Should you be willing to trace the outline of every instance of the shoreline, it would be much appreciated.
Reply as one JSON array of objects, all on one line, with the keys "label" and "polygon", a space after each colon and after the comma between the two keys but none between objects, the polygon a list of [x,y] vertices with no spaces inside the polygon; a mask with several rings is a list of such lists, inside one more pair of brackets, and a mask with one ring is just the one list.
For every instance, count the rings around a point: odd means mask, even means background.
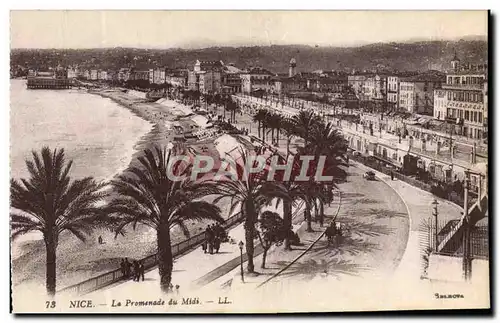
[{"label": "shoreline", "polygon": [[119,169],[110,179],[111,180],[124,173],[129,167],[133,166],[135,161],[142,155],[145,149],[149,149],[159,145],[163,147],[173,140],[173,132],[165,127],[165,122],[168,116],[168,114],[153,105],[155,104],[147,101],[138,97],[137,98],[118,90],[105,92],[101,91],[91,90],[88,93],[112,100],[120,106],[127,109],[136,116],[150,123],[150,127],[149,131],[140,137],[138,139],[132,146],[133,152],[130,156],[130,161],[123,169]]},{"label": "shoreline", "polygon": [[[97,230],[90,235],[87,242],[83,244],[73,237],[65,234],[61,238],[57,254],[58,262],[58,288],[63,288],[119,267],[119,258],[124,257],[131,259],[141,259],[156,251],[156,234],[142,226],[133,231],[130,227],[125,237],[114,238],[114,233]],[[109,99],[146,121],[150,123],[150,130],[132,143],[133,153],[128,155],[129,161],[104,180],[109,182],[124,173],[130,167],[136,165],[138,157],[143,155],[144,150],[158,145],[164,147],[174,140],[174,131],[167,123],[178,120],[178,116],[168,112],[170,107],[153,102],[147,102],[143,99],[134,97],[118,90],[108,92],[92,90],[85,92]],[[39,288],[43,289],[45,272],[45,252],[42,238],[21,243],[19,250],[20,254],[13,262],[13,285],[18,290],[34,290]],[[192,235],[196,234],[207,225],[208,221],[186,223]],[[176,243],[184,239],[184,234],[176,227],[172,232],[172,243]],[[219,206],[225,219],[228,215],[228,207],[224,201]],[[99,235],[103,237],[105,244],[100,246],[96,242]]]}]

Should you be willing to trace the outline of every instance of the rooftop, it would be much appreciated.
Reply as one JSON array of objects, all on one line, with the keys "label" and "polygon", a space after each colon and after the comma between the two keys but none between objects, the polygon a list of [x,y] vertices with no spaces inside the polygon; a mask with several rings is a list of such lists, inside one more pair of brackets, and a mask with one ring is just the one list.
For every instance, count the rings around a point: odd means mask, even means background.
[{"label": "rooftop", "polygon": [[445,82],[446,76],[444,73],[437,71],[432,71],[432,70],[427,72],[418,74],[413,76],[403,77],[401,81],[406,82]]},{"label": "rooftop", "polygon": [[225,72],[230,73],[234,73],[234,74],[243,72],[242,70],[232,65],[226,65],[224,68]]},{"label": "rooftop", "polygon": [[254,68],[250,68],[248,72],[250,74],[261,74],[274,76],[276,74],[274,74],[268,70],[261,67],[252,67]]}]

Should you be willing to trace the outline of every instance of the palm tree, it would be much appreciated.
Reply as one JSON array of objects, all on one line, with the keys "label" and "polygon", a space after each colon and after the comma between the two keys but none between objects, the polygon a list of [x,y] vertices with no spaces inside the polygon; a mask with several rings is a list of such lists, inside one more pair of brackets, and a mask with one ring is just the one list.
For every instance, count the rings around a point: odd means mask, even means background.
[{"label": "palm tree", "polygon": [[131,167],[127,173],[112,181],[113,186],[117,196],[110,202],[108,207],[110,212],[116,216],[116,234],[123,234],[125,227],[130,224],[135,228],[138,222],[157,230],[157,256],[160,278],[160,286],[162,291],[166,293],[171,282],[173,265],[170,230],[176,226],[180,228],[184,234],[189,237],[189,232],[184,222],[187,221],[208,219],[214,221],[223,222],[219,208],[214,204],[199,200],[210,194],[209,187],[203,182],[195,182],[189,179],[177,180],[168,175],[173,174],[180,177],[185,176],[189,177],[192,165],[180,164],[172,165],[171,161],[174,154],[170,149],[167,154],[167,150],[155,146],[154,150],[144,150],[144,156],[138,158],[141,167]]},{"label": "palm tree", "polygon": [[300,111],[298,114],[292,117],[292,121],[294,125],[296,135],[300,137],[304,140],[304,146],[307,146],[309,144],[310,132],[316,125],[320,123],[321,119],[317,116],[311,111]]},{"label": "palm tree", "polygon": [[[314,207],[315,215],[315,222],[319,221],[322,227],[324,223],[324,204],[329,203],[333,200],[333,189],[336,188],[336,185],[329,183],[325,183],[315,182],[310,189],[309,193],[312,197],[312,206]],[[309,222],[311,219],[308,219]]]},{"label": "palm tree", "polygon": [[264,121],[267,116],[267,110],[263,109],[259,109],[255,115],[253,116],[253,120],[254,122],[258,122],[258,129],[259,139],[261,136],[261,130],[262,132],[262,138],[264,141]]},{"label": "palm tree", "polygon": [[[279,143],[279,133],[283,119],[278,113],[274,113],[270,112],[268,115],[267,121],[267,125],[271,128],[271,140],[274,144],[274,142]],[[276,131],[276,137],[275,134],[275,129]]]},{"label": "palm tree", "polygon": [[232,123],[236,122],[236,112],[241,110],[238,104],[230,97],[228,97],[226,105],[227,106],[226,108],[230,113],[230,119]]},{"label": "palm tree", "polygon": [[11,238],[14,239],[23,234],[33,231],[39,231],[43,234],[46,250],[46,288],[48,295],[53,296],[56,291],[56,252],[60,234],[66,230],[82,241],[97,227],[104,227],[108,221],[107,217],[96,204],[104,198],[105,194],[102,190],[105,184],[96,182],[93,178],[89,177],[78,180],[71,181],[69,174],[73,161],[66,163],[64,149],[51,151],[48,147],[43,147],[40,153],[33,151],[33,160],[26,160],[26,165],[30,175],[30,179],[21,179],[21,183],[11,178],[10,188],[11,206]]},{"label": "palm tree", "polygon": [[[286,199],[278,199],[278,203],[283,203],[283,215],[284,225],[287,229],[292,230],[292,209],[294,206],[297,207],[296,202],[302,199],[304,202],[304,192],[303,188],[300,184],[300,182],[296,182],[293,178],[300,173],[301,164],[298,162],[299,158],[294,158],[292,166],[291,175],[291,179],[282,178],[282,181],[278,177],[276,185],[280,185],[281,191],[285,193]],[[285,239],[285,250],[291,250],[290,238],[291,237],[287,235]],[[279,161],[283,163],[285,162],[284,156],[278,155],[280,156]],[[287,153],[287,162],[291,155]],[[278,172],[278,174],[282,174],[282,172]]]},{"label": "palm tree", "polygon": [[[305,184],[306,192],[316,197],[310,202],[317,206],[316,201],[319,203],[319,219],[322,224],[324,215],[323,213],[324,203],[332,201],[331,191],[335,186],[335,182],[341,181],[345,179],[347,174],[340,166],[344,165],[345,156],[347,152],[347,142],[343,136],[335,129],[331,123],[326,124],[323,122],[319,122],[313,127],[309,136],[310,142],[300,152],[308,155],[313,154],[315,158],[312,164],[313,169],[317,168],[321,156],[326,156],[323,172],[324,175],[329,175],[333,176],[333,182],[329,183],[318,183],[312,182]],[[318,214],[318,209],[315,208],[316,214]]]},{"label": "palm tree", "polygon": [[287,141],[287,157],[290,153],[290,145],[292,138],[293,137],[294,137],[296,132],[295,129],[294,125],[291,119],[287,118],[283,118],[283,119],[281,123],[281,129],[286,137]]},{"label": "palm tree", "polygon": [[[266,176],[265,172],[247,174],[247,176],[241,176],[244,165],[248,165],[247,160],[249,162],[248,153],[240,148],[240,157],[236,166],[240,178],[236,181],[232,180],[224,180],[213,184],[219,196],[213,202],[217,203],[224,198],[230,198],[230,214],[239,207],[245,218],[244,226],[245,230],[246,251],[248,258],[247,270],[250,274],[254,272],[254,240],[257,236],[256,229],[256,225],[258,221],[258,217],[263,207],[270,204],[274,198],[282,199],[287,199],[286,192],[281,189],[281,186],[273,182],[266,181]],[[257,168],[257,160],[252,167]]]}]

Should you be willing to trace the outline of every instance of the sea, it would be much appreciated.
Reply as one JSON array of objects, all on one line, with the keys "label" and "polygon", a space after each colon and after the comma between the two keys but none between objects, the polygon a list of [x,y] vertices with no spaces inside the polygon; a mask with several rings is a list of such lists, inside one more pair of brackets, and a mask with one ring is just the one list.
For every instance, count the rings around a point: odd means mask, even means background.
[{"label": "sea", "polygon": [[69,176],[76,178],[91,176],[99,180],[109,179],[127,167],[134,152],[135,143],[153,128],[151,124],[109,99],[88,93],[84,90],[27,90],[25,80],[15,79],[11,81],[10,94],[10,178],[20,179],[29,176],[25,161],[32,158],[32,151],[40,151],[43,146],[47,146],[51,149],[64,149],[66,158],[74,162]]},{"label": "sea", "polygon": [[[128,166],[135,151],[134,147],[137,141],[152,129],[152,124],[137,116],[127,109],[109,99],[94,94],[90,94],[83,90],[27,90],[25,80],[15,79],[10,81],[10,177],[15,179],[28,178],[29,174],[26,165],[26,160],[31,160],[33,151],[39,152],[45,145],[52,149],[64,149],[66,160],[73,161],[70,176],[75,179],[91,176],[98,180],[108,180]],[[21,255],[21,245],[26,242],[41,239],[41,233],[33,232],[21,236],[11,244],[13,260]]]}]

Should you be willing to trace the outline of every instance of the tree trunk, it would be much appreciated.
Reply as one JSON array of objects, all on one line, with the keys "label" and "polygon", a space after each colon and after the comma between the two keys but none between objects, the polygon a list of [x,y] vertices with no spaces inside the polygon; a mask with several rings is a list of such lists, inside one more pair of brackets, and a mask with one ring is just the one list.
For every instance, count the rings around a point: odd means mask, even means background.
[{"label": "tree trunk", "polygon": [[263,269],[265,269],[266,260],[267,254],[269,247],[266,248],[263,244],[263,255],[261,267]]},{"label": "tree trunk", "polygon": [[[284,222],[284,226],[290,230],[292,229],[292,206],[291,202],[287,201],[283,202]],[[285,250],[291,250],[291,244],[290,237],[287,232],[285,240]]]},{"label": "tree trunk", "polygon": [[160,279],[160,288],[163,293],[168,293],[172,278],[173,262],[172,249],[171,251],[170,231],[168,225],[163,225],[157,229],[157,254],[158,264]]},{"label": "tree trunk", "polygon": [[254,264],[253,260],[254,254],[254,241],[255,229],[253,223],[247,219],[244,225],[245,229],[246,251],[248,260],[247,263],[247,270],[250,274],[254,272]]},{"label": "tree trunk", "polygon": [[46,247],[46,288],[47,294],[51,297],[55,296],[56,290],[56,259],[57,239],[51,234],[44,236]]},{"label": "tree trunk", "polygon": [[324,222],[324,205],[322,201],[320,199],[319,204],[319,209],[320,213],[319,211],[320,219],[319,217],[320,225],[321,226],[323,226]]},{"label": "tree trunk", "polygon": [[245,221],[244,225],[247,257],[247,271],[250,273],[254,273],[254,239],[257,234],[255,226],[256,221],[258,216],[257,212],[255,208],[254,202],[251,196],[248,196],[243,206],[242,212],[243,211],[245,215]]},{"label": "tree trunk", "polygon": [[306,208],[305,212],[307,223],[307,232],[313,232],[311,224],[312,220],[311,218],[311,214],[310,203],[306,203]]},{"label": "tree trunk", "polygon": [[318,223],[319,217],[318,201],[315,198],[314,203],[314,215],[315,213],[314,222],[317,223]]}]

